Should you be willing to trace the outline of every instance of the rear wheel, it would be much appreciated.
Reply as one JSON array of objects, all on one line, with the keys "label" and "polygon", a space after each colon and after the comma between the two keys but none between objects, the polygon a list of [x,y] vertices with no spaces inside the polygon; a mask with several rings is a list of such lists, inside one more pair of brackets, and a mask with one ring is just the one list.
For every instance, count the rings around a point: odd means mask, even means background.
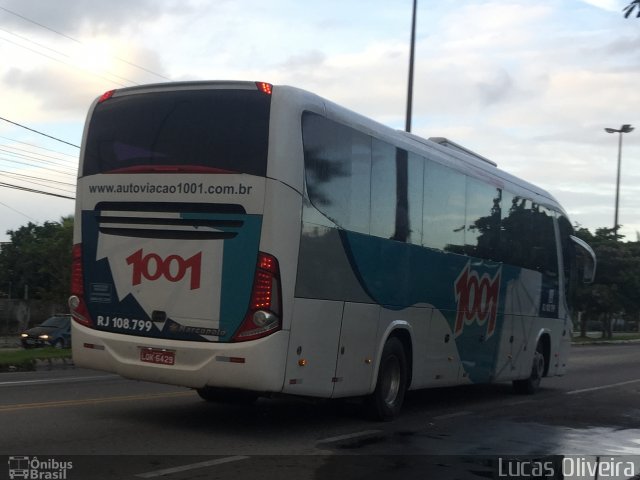
[{"label": "rear wheel", "polygon": [[542,342],[538,342],[534,356],[531,372],[529,378],[513,381],[514,390],[518,393],[523,394],[535,394],[539,389],[541,380],[544,375],[546,364]]},{"label": "rear wheel", "polygon": [[248,405],[253,403],[257,400],[258,396],[256,393],[242,390],[226,389],[211,387],[204,387],[196,390],[199,396],[203,399],[209,402],[215,402],[231,404],[235,404]]},{"label": "rear wheel", "polygon": [[403,402],[407,385],[407,360],[402,342],[397,337],[392,337],[386,342],[382,352],[376,386],[375,390],[368,399],[369,410],[373,418],[379,420],[387,421],[392,419],[399,415]]}]

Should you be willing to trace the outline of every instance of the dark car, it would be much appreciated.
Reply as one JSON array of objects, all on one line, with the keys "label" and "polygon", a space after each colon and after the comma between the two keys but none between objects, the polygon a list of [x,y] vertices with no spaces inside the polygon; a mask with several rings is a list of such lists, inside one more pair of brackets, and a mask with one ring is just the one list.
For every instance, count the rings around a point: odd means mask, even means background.
[{"label": "dark car", "polygon": [[52,346],[59,348],[69,348],[71,345],[71,316],[60,314],[51,317],[41,324],[27,330],[21,334],[21,341],[24,348]]}]

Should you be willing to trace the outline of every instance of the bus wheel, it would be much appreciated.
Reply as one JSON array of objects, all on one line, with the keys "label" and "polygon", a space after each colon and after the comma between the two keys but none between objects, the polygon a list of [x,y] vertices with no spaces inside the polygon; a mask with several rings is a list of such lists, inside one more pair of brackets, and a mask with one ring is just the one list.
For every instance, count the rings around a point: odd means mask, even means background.
[{"label": "bus wheel", "polygon": [[204,387],[196,390],[199,396],[203,399],[209,402],[215,402],[233,404],[249,405],[253,403],[257,400],[258,395],[253,392],[241,390],[226,389],[211,387]]},{"label": "bus wheel", "polygon": [[368,399],[368,405],[371,416],[375,419],[386,421],[391,420],[399,415],[404,398],[407,385],[407,362],[403,346],[400,340],[395,337],[391,337],[386,342],[382,352],[376,386],[375,390]]},{"label": "bus wheel", "polygon": [[533,361],[532,369],[529,378],[513,381],[513,386],[516,393],[523,394],[534,394],[539,390],[540,384],[545,371],[545,358],[543,352],[543,347],[541,342],[539,342],[535,351]]}]

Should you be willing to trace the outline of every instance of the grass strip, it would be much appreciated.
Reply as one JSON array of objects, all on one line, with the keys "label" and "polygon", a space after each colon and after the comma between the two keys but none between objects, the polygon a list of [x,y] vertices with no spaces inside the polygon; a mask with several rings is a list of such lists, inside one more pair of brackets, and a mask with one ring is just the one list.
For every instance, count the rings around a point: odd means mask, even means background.
[{"label": "grass strip", "polygon": [[18,349],[0,349],[0,371],[17,370],[23,371],[26,370],[34,370],[37,360],[71,359],[71,349],[58,349],[51,347],[46,348]]}]

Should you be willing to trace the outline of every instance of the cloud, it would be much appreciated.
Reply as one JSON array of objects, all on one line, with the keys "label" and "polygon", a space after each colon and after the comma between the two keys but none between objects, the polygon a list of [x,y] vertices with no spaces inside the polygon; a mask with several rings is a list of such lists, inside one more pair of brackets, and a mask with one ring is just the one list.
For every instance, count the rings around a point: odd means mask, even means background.
[{"label": "cloud", "polygon": [[183,14],[191,11],[190,3],[176,0],[110,0],[106,2],[89,2],[85,0],[31,0],[27,2],[20,0],[5,0],[1,6],[0,14],[3,24],[23,30],[40,32],[44,29],[34,23],[41,24],[66,35],[76,35],[87,30],[94,32],[118,32],[129,26],[147,22],[166,14],[174,15]]},{"label": "cloud", "polygon": [[585,3],[603,10],[614,12],[620,12],[624,6],[624,5],[629,4],[631,0],[623,5],[619,0],[580,0]]},{"label": "cloud", "polygon": [[[80,112],[86,111],[92,99],[97,96],[97,92],[93,89],[91,84],[83,81],[75,75],[49,68],[41,68],[29,71],[13,68],[3,75],[2,82],[12,90],[32,95],[37,99],[37,109],[41,110],[43,118],[49,116],[45,113],[50,111],[50,116],[63,115],[66,119],[70,116],[77,116]],[[19,109],[19,102],[12,104],[15,110]],[[5,104],[5,108],[12,106]],[[9,104],[14,103],[9,100]]]},{"label": "cloud", "polygon": [[[3,71],[0,66],[0,83],[5,93],[13,91],[14,95],[6,95],[3,104],[3,112],[14,119],[30,115],[39,119],[73,119],[81,121],[93,99],[109,89],[152,81],[158,81],[158,77],[150,74],[148,70],[163,72],[162,63],[157,53],[145,48],[128,48],[126,61],[119,60],[126,47],[104,41],[96,42],[93,49],[80,48],[75,56],[62,57],[64,62],[44,61],[20,63],[15,62]],[[136,65],[144,65],[143,70]]]}]

